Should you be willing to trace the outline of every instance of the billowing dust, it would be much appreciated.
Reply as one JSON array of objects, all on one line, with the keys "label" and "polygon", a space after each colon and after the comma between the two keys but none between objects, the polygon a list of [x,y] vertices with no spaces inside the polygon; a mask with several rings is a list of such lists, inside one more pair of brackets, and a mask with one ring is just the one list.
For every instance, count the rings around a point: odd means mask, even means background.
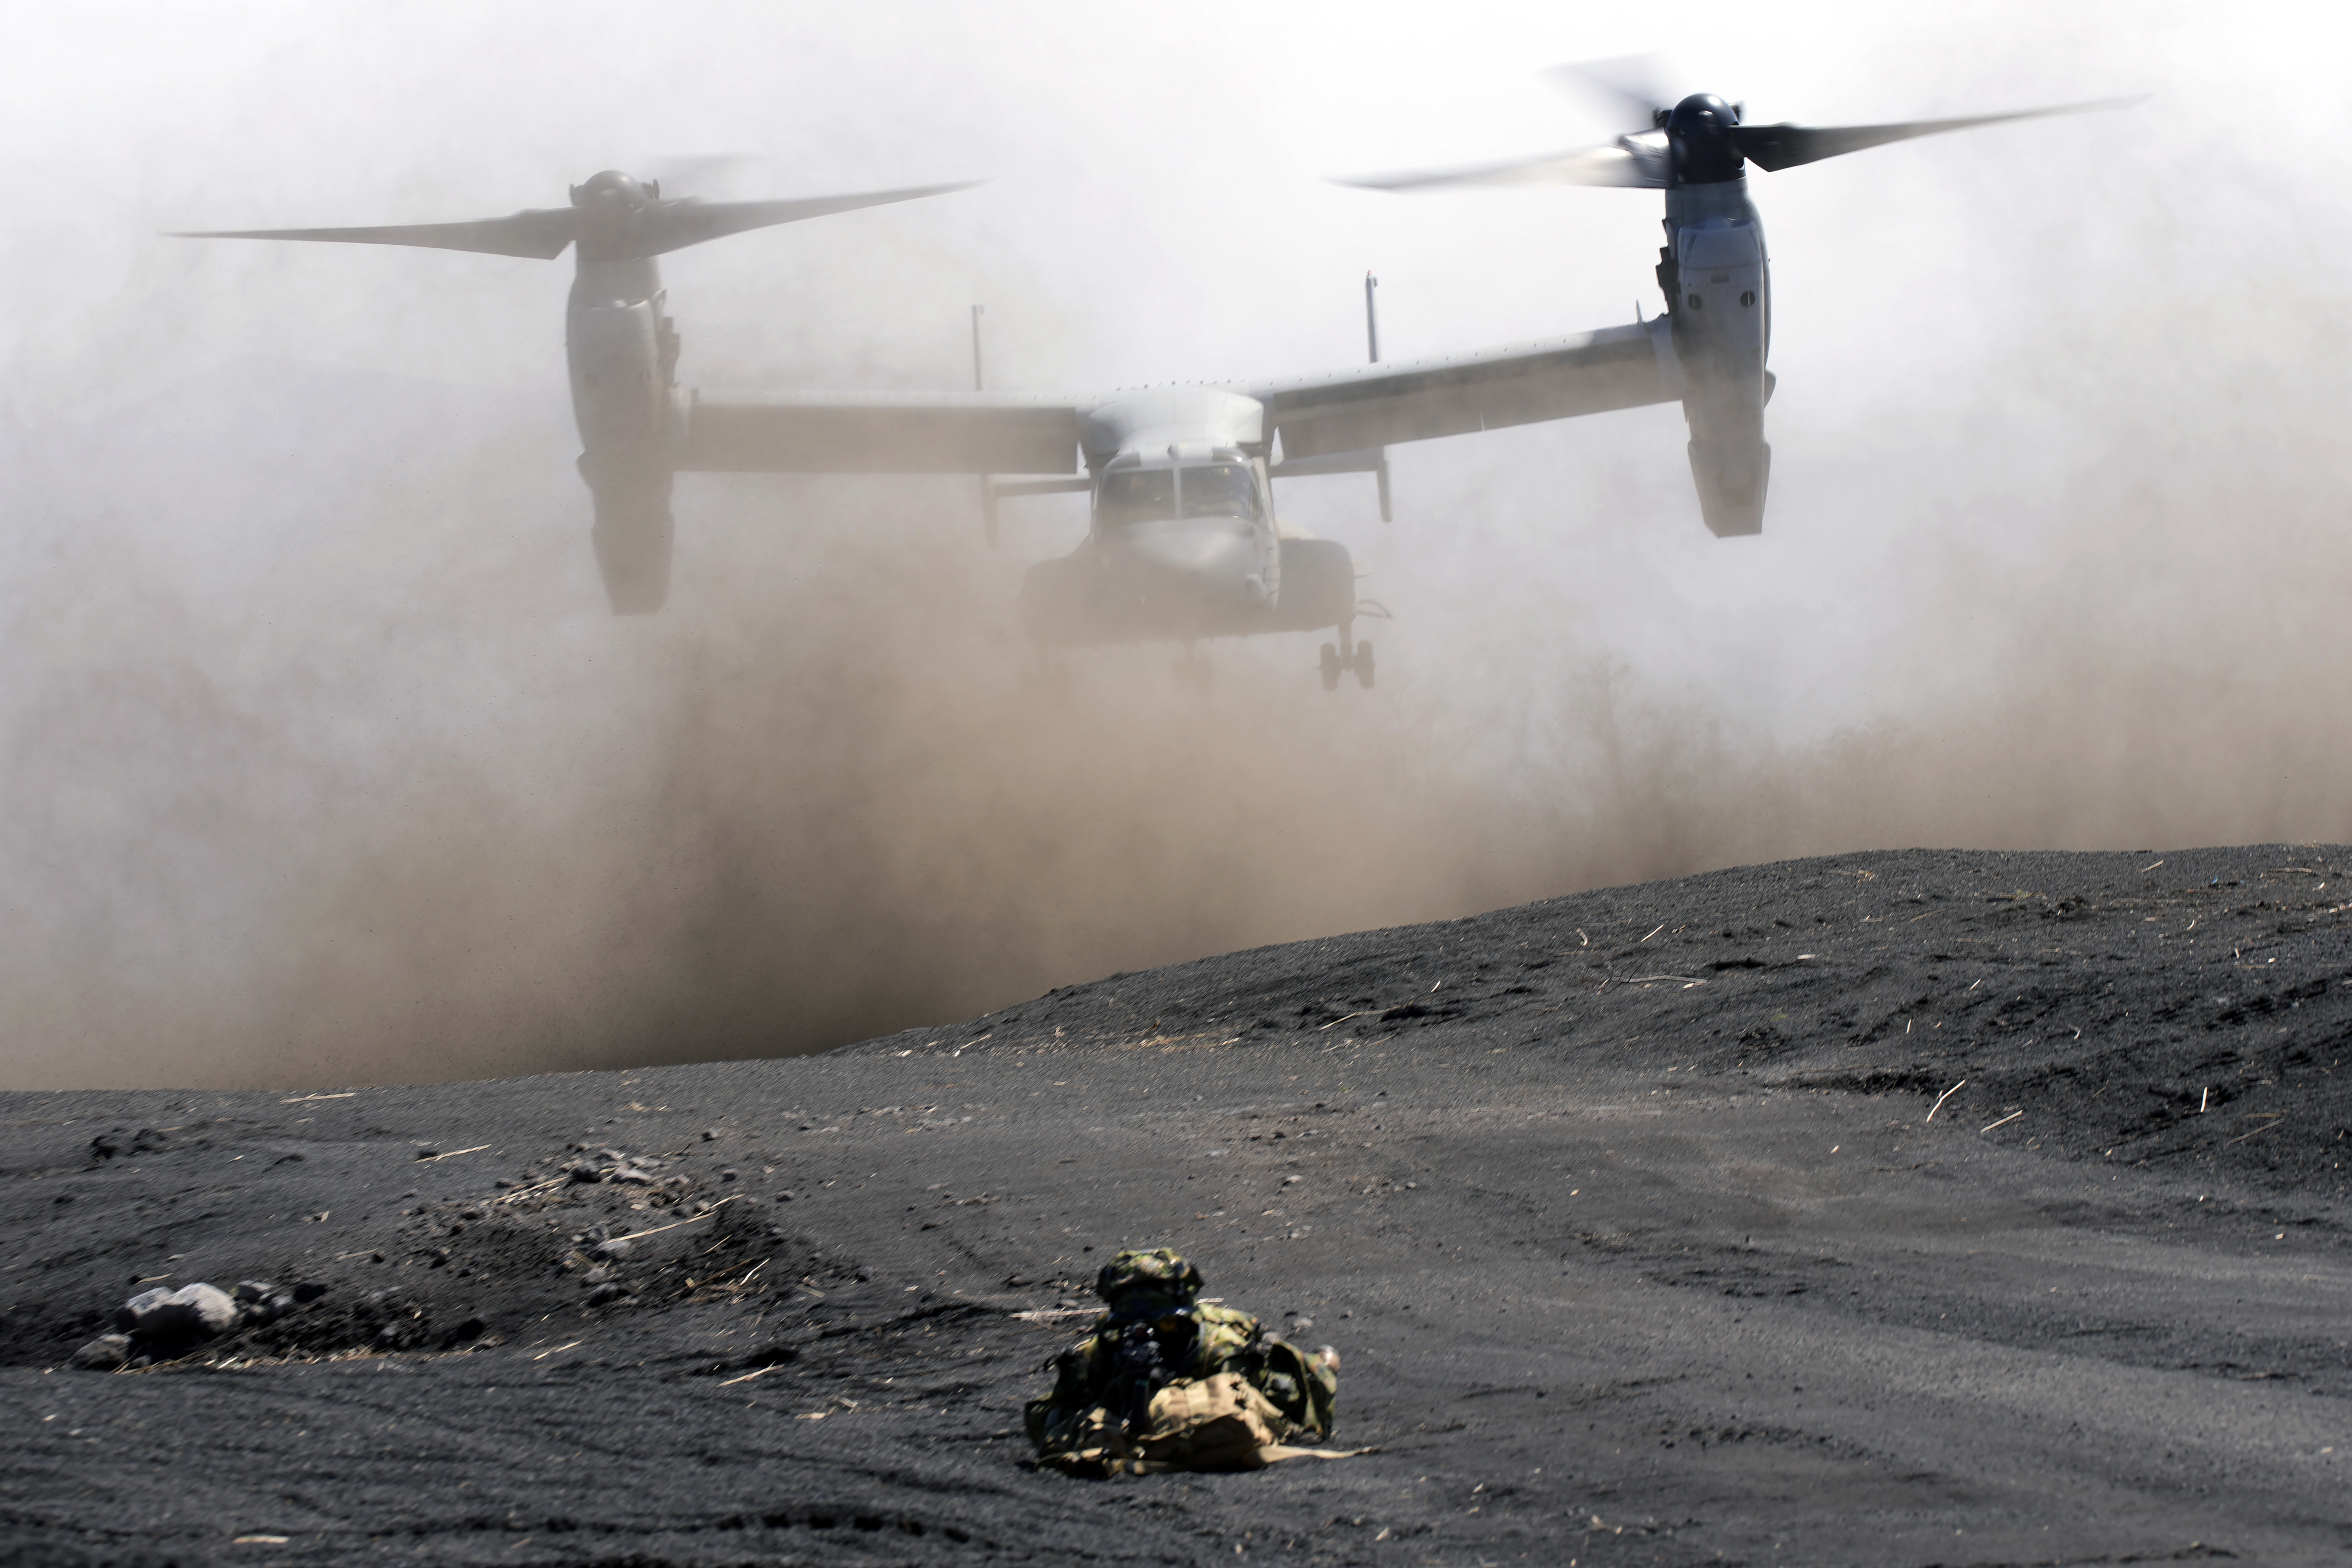
[{"label": "billowing dust", "polygon": [[[82,514],[8,628],[6,658],[20,671],[5,760],[8,939],[0,985],[10,1086],[255,1083],[310,1087],[799,1052],[998,1006],[1058,984],[1244,946],[1456,914],[1576,889],[1811,852],[1909,844],[2123,847],[2351,835],[2346,726],[2315,697],[2344,687],[2346,639],[2319,621],[2237,628],[2204,648],[2071,599],[2065,578],[2006,605],[1980,652],[1987,685],[1966,707],[1899,712],[1798,748],[1765,742],[1703,691],[1664,689],[1605,647],[1529,626],[1469,630],[1449,658],[1426,630],[1394,642],[1381,690],[1321,691],[1307,637],[1213,646],[1206,694],[1171,679],[1170,648],[1120,649],[1042,660],[1009,630],[1018,553],[983,551],[961,481],[683,486],[678,601],[658,620],[605,619],[563,489],[508,478],[545,456],[520,435],[379,492],[357,516],[310,496],[303,519],[324,533],[252,581],[192,592],[189,566],[143,548],[138,519]],[[1513,649],[1508,682],[1481,659]]]}]

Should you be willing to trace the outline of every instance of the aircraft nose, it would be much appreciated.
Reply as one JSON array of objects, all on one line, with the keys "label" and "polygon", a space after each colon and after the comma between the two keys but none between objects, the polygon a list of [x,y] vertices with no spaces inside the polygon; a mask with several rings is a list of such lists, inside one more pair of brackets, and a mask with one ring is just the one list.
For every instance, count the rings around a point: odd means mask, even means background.
[{"label": "aircraft nose", "polygon": [[1136,530],[1129,544],[1140,560],[1163,571],[1201,580],[1204,585],[1212,582],[1241,583],[1255,568],[1253,541],[1246,525],[1223,520],[1150,524]]}]

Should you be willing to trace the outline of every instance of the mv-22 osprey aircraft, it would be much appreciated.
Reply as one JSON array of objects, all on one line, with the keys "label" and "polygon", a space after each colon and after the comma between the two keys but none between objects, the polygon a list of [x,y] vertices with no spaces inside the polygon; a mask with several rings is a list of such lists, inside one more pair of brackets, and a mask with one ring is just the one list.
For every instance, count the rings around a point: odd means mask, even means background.
[{"label": "mv-22 osprey aircraft", "polygon": [[1281,630],[1338,630],[1321,654],[1327,689],[1348,673],[1373,684],[1373,649],[1354,640],[1355,571],[1345,546],[1280,527],[1273,504],[1272,479],[1348,472],[1376,474],[1388,516],[1385,446],[1666,400],[1679,383],[1663,323],[1637,324],[1480,355],[1381,365],[1367,281],[1372,365],[1332,375],[1244,386],[1165,385],[1070,400],[976,391],[905,395],[700,391],[676,384],[679,345],[654,258],[717,237],[965,187],[939,185],[802,200],[719,203],[662,196],[658,184],[609,169],[572,188],[571,205],[470,222],[366,227],[206,231],[187,237],[417,246],[549,259],[577,245],[566,336],[583,474],[594,498],[593,545],[614,612],[658,610],[667,596],[673,544],[672,479],[679,470],[1052,476],[989,482],[985,496],[992,542],[998,497],[1084,491],[1092,494],[1092,529],[1075,553],[1033,566],[1024,585],[1023,621],[1046,645],[1197,639]]},{"label": "mv-22 osprey aircraft", "polygon": [[1606,147],[1539,160],[1353,182],[1389,190],[1480,184],[1599,184],[1664,189],[1669,238],[1657,273],[1670,307],[1658,319],[1483,353],[1400,363],[1373,363],[1332,374],[1265,384],[1171,385],[1070,399],[980,392],[908,395],[718,392],[679,388],[674,374],[679,346],[653,258],[725,235],[966,187],[940,185],[793,201],[713,203],[661,196],[658,184],[607,170],[572,190],[570,206],[475,222],[358,228],[217,231],[197,236],[420,246],[551,259],[577,243],[566,338],[583,474],[595,500],[594,550],[616,614],[652,612],[667,599],[673,537],[671,479],[678,470],[1046,476],[987,481],[988,528],[993,542],[997,497],[1070,491],[1092,495],[1092,528],[1076,552],[1033,566],[1024,585],[1023,620],[1039,643],[1076,645],[1337,629],[1321,656],[1327,689],[1349,671],[1373,684],[1372,649],[1351,637],[1358,607],[1352,563],[1343,544],[1299,536],[1277,523],[1272,479],[1349,472],[1375,473],[1388,517],[1387,446],[1652,404],[1680,401],[1691,431],[1689,456],[1706,523],[1719,537],[1759,532],[1769,469],[1761,414],[1770,393],[1769,271],[1743,163],[1778,169],[1935,132],[2111,105],[2075,105],[1964,119],[1859,127],[1745,126],[1734,106],[1701,93],[1667,109],[1620,89],[1651,121]]}]

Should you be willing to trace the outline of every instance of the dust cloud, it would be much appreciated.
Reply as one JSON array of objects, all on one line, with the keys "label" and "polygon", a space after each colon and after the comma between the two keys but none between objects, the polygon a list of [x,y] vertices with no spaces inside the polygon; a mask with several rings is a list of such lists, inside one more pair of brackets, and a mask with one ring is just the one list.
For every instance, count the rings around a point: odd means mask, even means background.
[{"label": "dust cloud", "polygon": [[[970,480],[682,480],[677,590],[659,618],[604,616],[562,390],[557,273],[467,257],[125,252],[99,290],[7,252],[10,274],[69,303],[11,342],[0,617],[0,1087],[382,1083],[797,1052],[1003,1005],[1051,986],[1187,957],[1790,855],[1906,846],[2123,848],[2352,837],[2347,507],[2352,310],[2322,267],[2352,224],[2343,180],[2278,168],[2244,113],[2281,57],[2167,12],[2113,47],[2087,23],[2027,49],[1927,37],[1857,42],[1828,7],[1787,39],[1693,62],[1707,86],[1779,83],[1761,117],[1866,120],[2158,87],[2164,111],[1920,144],[1756,181],[1775,254],[1774,500],[1763,539],[1717,542],[1699,528],[1671,409],[1397,450],[1394,527],[1358,480],[1307,480],[1279,498],[1291,520],[1349,542],[1380,601],[1381,689],[1323,693],[1309,637],[1214,645],[1209,692],[1181,689],[1161,647],[1038,658],[1011,630],[1021,566],[1074,543],[1078,516],[1055,500],[1009,510],[1004,550],[983,548]],[[1034,65],[1016,44],[1060,15],[1034,5],[975,48],[1003,68],[985,91],[902,91],[906,119],[789,189],[947,178],[940,145],[1034,172],[983,192],[673,258],[688,382],[808,386],[959,385],[965,305],[987,299],[996,384],[1065,391],[1177,376],[1296,374],[1360,353],[1354,279],[1381,268],[1385,335],[1406,357],[1608,323],[1647,285],[1655,198],[1625,192],[1415,203],[1316,186],[1307,173],[1523,152],[1546,108],[1483,90],[1533,64],[1632,49],[1512,5],[1476,8],[1439,85],[1402,43],[1266,33],[1267,51],[1238,76],[1132,27]],[[506,211],[575,167],[586,120],[551,123],[476,168],[446,144],[386,153],[386,210],[345,180],[262,184],[233,212],[190,197],[229,160],[289,156],[280,126],[223,121],[199,164],[156,139],[105,225],[398,220]],[[892,86],[888,30],[740,15],[604,71],[615,89],[666,80],[730,26],[827,47],[774,58],[809,91],[799,156]],[[772,76],[730,66],[690,117],[623,119],[635,146],[719,147],[774,101]],[[369,35],[380,74],[334,135],[367,147],[363,110],[437,69],[439,31],[536,25],[512,19]],[[320,97],[340,12],[224,80]],[[1238,94],[1207,141],[1160,145],[1151,118],[1207,81]],[[514,108],[453,100],[450,139],[487,147]],[[2267,130],[2332,148],[2306,96]],[[1091,115],[1122,129],[1117,164],[1067,135]],[[1297,243],[1236,251],[1234,233],[1295,233]],[[1247,154],[1252,182],[1194,173]]]}]

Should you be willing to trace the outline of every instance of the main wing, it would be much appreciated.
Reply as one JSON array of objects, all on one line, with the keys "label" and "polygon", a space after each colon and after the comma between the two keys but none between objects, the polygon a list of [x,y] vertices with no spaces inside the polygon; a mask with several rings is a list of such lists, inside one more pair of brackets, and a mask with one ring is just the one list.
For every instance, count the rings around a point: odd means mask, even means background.
[{"label": "main wing", "polygon": [[1654,321],[1483,353],[1371,366],[1340,374],[1243,389],[1264,404],[1269,426],[1278,431],[1285,462],[1676,400],[1682,396],[1682,377],[1664,317]]},{"label": "main wing", "polygon": [[687,395],[680,470],[828,473],[952,473],[1066,474],[1077,472],[1080,409],[1069,401],[993,394],[845,395],[698,391]]}]

